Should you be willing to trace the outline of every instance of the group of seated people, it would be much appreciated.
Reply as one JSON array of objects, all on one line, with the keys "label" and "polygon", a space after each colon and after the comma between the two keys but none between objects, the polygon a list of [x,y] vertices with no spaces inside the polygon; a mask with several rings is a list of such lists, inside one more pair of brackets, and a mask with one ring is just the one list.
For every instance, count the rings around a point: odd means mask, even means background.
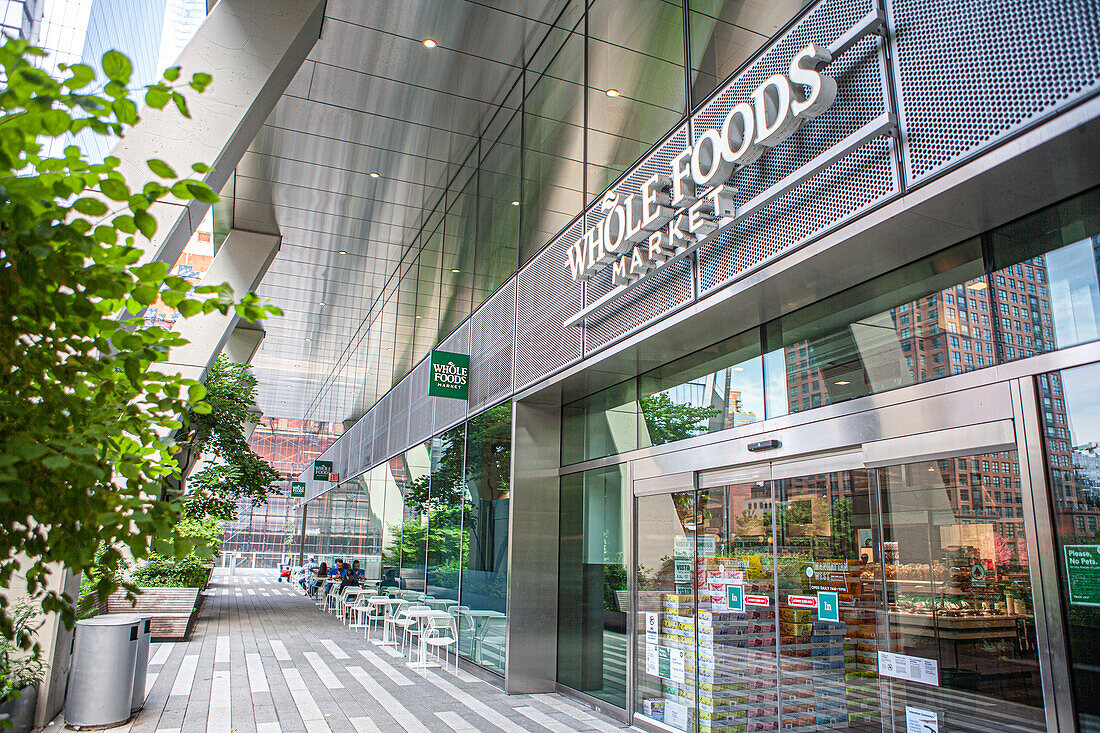
[{"label": "group of seated people", "polygon": [[[308,595],[315,598],[325,596],[334,586],[340,594],[346,587],[359,587],[364,578],[364,572],[360,567],[359,559],[349,564],[340,559],[336,559],[331,567],[324,562],[318,563],[312,555],[302,567],[302,575],[299,582]],[[383,591],[387,588],[399,589],[402,585],[395,569],[389,568],[379,583],[379,590]]]}]

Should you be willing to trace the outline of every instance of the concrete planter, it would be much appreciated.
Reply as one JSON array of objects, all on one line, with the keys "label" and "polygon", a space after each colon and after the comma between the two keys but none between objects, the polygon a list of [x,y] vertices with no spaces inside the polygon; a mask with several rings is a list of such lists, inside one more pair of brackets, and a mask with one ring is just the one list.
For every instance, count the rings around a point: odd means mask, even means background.
[{"label": "concrete planter", "polygon": [[186,638],[198,613],[201,599],[201,588],[155,587],[142,587],[141,594],[132,601],[128,600],[124,591],[116,592],[108,598],[107,613],[140,613],[152,615],[151,632],[153,641],[180,641]]},{"label": "concrete planter", "polygon": [[34,718],[37,701],[37,686],[30,686],[22,689],[20,698],[12,699],[0,704],[0,720],[7,720],[12,724],[14,733],[28,733],[33,729]]}]

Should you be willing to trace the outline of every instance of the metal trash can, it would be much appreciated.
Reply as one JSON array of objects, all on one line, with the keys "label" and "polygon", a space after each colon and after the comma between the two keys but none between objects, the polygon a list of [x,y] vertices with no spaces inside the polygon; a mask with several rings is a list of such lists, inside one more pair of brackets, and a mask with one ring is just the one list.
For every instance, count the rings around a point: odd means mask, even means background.
[{"label": "metal trash can", "polygon": [[64,714],[66,725],[78,729],[113,727],[124,723],[131,718],[141,617],[133,614],[105,614],[76,622],[73,641],[74,647]]},{"label": "metal trash can", "polygon": [[131,708],[131,714],[135,713],[142,709],[144,705],[151,633],[151,625],[152,615],[138,614],[133,616],[139,621],[138,640]]}]

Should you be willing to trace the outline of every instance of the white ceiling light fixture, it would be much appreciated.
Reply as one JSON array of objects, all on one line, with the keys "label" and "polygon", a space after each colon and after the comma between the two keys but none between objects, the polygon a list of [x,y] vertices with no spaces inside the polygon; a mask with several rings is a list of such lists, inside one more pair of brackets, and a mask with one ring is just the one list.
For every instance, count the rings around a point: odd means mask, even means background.
[{"label": "white ceiling light fixture", "polygon": [[461,271],[461,270],[456,268],[452,268],[451,271],[453,273],[460,273]]},{"label": "white ceiling light fixture", "polygon": [[611,88],[605,91],[606,97],[612,98],[620,97],[620,93],[617,89]]},{"label": "white ceiling light fixture", "polygon": [[433,49],[437,47],[437,43],[431,38],[427,38],[422,41],[424,46],[429,49]]},{"label": "white ceiling light fixture", "polygon": [[511,203],[512,206],[518,206],[520,205],[520,201],[516,200],[511,201]]},{"label": "white ceiling light fixture", "polygon": [[339,250],[338,253],[340,255],[346,255],[349,253],[345,250]]},{"label": "white ceiling light fixture", "polygon": [[380,177],[380,173],[379,173],[375,171],[368,172],[368,176],[372,178],[376,178]]}]

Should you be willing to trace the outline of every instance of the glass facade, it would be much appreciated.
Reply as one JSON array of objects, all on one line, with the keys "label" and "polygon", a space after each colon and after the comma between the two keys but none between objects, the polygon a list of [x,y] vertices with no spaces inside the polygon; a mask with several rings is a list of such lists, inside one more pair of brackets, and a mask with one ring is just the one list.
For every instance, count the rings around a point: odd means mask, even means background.
[{"label": "glass facade", "polygon": [[[520,60],[523,65],[515,85],[501,93],[503,100],[466,149],[447,151],[446,180],[425,201],[409,230],[409,249],[373,303],[363,302],[350,348],[314,401],[316,406],[349,405],[348,415],[361,416],[440,342],[648,150],[687,118],[690,87],[693,105],[712,90],[799,12],[803,3],[792,0],[777,3],[691,2],[691,27],[685,28],[683,3],[666,0],[593,0],[569,0],[541,37]],[[689,38],[691,64],[685,57]]]},{"label": "glass facade", "polygon": [[598,469],[562,477],[560,500],[559,599],[557,677],[559,682],[619,707],[626,706],[627,666],[627,621],[629,610],[629,594],[627,561],[630,489],[623,465],[606,469]]},{"label": "glass facade", "polygon": [[893,271],[563,408],[563,464],[567,464],[668,442],[963,373],[1095,340],[1100,332],[1100,190],[1094,190]]},{"label": "glass facade", "polygon": [[304,555],[326,562],[359,560],[368,580],[378,580],[391,573],[398,582],[397,590],[415,600],[423,597],[446,602],[456,616],[460,653],[496,673],[504,672],[511,450],[511,404],[505,403],[424,443],[419,444],[309,502],[306,507]]}]

